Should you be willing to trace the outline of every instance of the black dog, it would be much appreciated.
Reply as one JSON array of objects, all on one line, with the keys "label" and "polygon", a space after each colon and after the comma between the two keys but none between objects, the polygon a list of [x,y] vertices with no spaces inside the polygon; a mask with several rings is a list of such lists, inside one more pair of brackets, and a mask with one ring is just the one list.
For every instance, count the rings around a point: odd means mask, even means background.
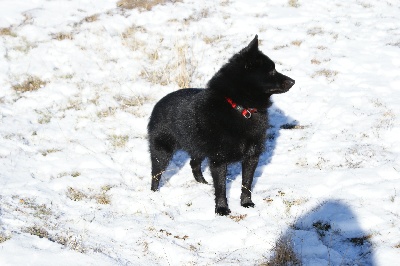
[{"label": "black dog", "polygon": [[242,161],[242,175],[241,206],[246,207],[254,207],[251,197],[251,188],[254,174],[260,155],[264,149],[268,124],[267,108],[271,105],[270,95],[287,92],[296,82],[292,79],[276,71],[274,62],[258,49],[258,36],[256,35],[249,45],[231,58],[213,77],[208,83],[207,89],[184,89],[168,94],[156,104],[151,115],[148,127],[149,144],[152,164],[152,175],[151,190],[158,190],[160,178],[176,150],[185,150],[191,157],[190,163],[194,177],[199,183],[207,183],[201,172],[201,164],[205,157],[209,158],[209,164],[215,190],[215,212],[220,215],[228,215],[230,211],[226,196],[226,182],[227,164]]}]

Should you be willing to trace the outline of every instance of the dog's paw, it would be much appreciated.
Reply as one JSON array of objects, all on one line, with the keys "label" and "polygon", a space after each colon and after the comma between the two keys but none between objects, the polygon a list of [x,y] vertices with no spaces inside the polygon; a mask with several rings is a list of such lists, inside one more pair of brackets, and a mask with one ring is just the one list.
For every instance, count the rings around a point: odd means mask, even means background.
[{"label": "dog's paw", "polygon": [[252,202],[248,202],[240,205],[242,205],[242,206],[246,208],[251,208],[249,207],[254,208],[255,206],[256,205]]},{"label": "dog's paw", "polygon": [[205,177],[201,176],[199,177],[195,177],[196,181],[200,183],[207,184],[209,183],[203,178]]},{"label": "dog's paw", "polygon": [[223,216],[229,215],[231,212],[229,208],[225,207],[216,207],[215,211],[216,213],[217,214]]}]

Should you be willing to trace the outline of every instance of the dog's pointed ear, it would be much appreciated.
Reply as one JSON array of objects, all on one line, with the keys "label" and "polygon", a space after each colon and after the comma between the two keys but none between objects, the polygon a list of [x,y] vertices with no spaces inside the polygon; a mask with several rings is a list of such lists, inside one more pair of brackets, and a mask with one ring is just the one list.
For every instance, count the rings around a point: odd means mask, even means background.
[{"label": "dog's pointed ear", "polygon": [[242,53],[252,53],[258,51],[258,35],[255,35],[254,39],[249,43],[249,45],[242,50]]}]

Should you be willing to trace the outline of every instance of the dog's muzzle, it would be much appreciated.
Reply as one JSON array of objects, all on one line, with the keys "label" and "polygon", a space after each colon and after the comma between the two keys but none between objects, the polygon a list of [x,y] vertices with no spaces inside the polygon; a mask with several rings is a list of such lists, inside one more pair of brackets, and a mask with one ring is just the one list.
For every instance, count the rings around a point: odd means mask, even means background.
[{"label": "dog's muzzle", "polygon": [[287,79],[283,82],[282,87],[284,90],[288,90],[295,84],[295,80],[288,78],[290,79]]}]

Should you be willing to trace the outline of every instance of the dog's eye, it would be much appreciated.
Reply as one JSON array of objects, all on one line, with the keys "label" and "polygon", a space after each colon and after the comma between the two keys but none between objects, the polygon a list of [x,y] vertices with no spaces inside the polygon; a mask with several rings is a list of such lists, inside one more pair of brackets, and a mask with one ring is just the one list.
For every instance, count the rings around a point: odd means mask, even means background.
[{"label": "dog's eye", "polygon": [[268,73],[272,76],[274,76],[276,74],[276,70],[275,69],[271,71]]}]

